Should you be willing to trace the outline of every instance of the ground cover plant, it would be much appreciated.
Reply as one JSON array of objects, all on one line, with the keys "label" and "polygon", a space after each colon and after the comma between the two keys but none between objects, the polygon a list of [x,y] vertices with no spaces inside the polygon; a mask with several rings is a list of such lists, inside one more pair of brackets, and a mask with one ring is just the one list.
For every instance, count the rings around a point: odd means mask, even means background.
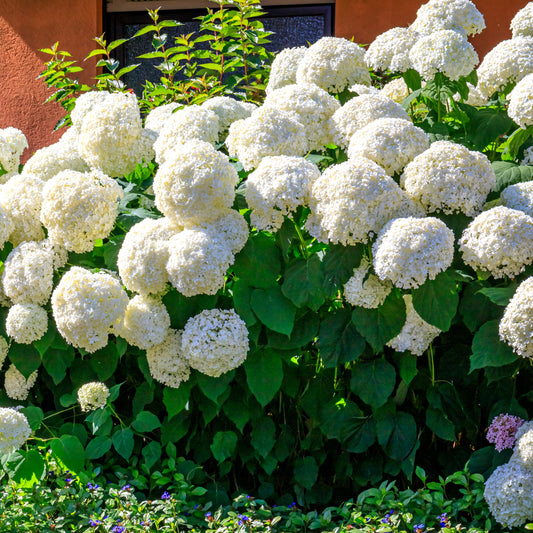
[{"label": "ground cover plant", "polygon": [[[533,48],[531,2],[513,19],[513,38],[498,44],[481,62],[466,36],[483,31],[483,16],[469,0],[429,0],[409,28],[393,28],[365,48],[343,39],[327,37],[310,46],[280,51],[269,69],[258,3],[252,0],[224,2],[202,19],[202,34],[169,40],[163,29],[178,25],[151,12],[153,24],[137,33],[153,35],[151,57],[162,74],[160,84],[146,83],[143,95],[135,96],[121,80],[133,65],[119,66],[112,52],[125,42],[97,40],[102,72],[91,89],[72,78],[78,68],[57,45],[45,51],[51,58],[43,77],[68,112],[61,125],[72,124],[58,143],[35,153],[21,169],[17,163],[26,143],[22,131],[2,129],[0,210],[3,307],[0,339],[5,368],[0,414],[2,465],[7,477],[24,488],[42,481],[48,470],[43,448],[84,483],[93,482],[86,472],[99,467],[104,473],[127,468],[143,492],[172,481],[160,471],[171,458],[187,482],[203,487],[214,506],[230,505],[233,495],[245,492],[263,500],[306,508],[336,504],[392,478],[401,490],[421,483],[420,468],[433,483],[463,469],[486,479],[484,496],[496,523],[511,528],[533,520],[531,353],[533,198]],[[211,50],[196,50],[199,42],[211,42]],[[190,77],[180,81],[175,74],[184,68]]]}]

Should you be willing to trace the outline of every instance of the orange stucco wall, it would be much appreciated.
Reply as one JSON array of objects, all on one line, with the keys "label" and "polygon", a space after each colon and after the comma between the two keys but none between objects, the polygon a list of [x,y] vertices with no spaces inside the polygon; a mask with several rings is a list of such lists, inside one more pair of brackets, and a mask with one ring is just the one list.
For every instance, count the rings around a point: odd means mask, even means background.
[{"label": "orange stucco wall", "polygon": [[23,131],[30,145],[23,155],[23,162],[37,149],[56,141],[61,133],[50,134],[55,124],[62,115],[62,110],[58,104],[42,104],[50,93],[41,80],[36,79],[44,67],[46,56],[38,51],[59,41],[60,49],[68,51],[87,70],[79,77],[82,82],[88,82],[95,73],[95,61],[82,63],[88,52],[94,48],[92,38],[102,33],[102,0],[0,0],[0,128],[15,127]]}]

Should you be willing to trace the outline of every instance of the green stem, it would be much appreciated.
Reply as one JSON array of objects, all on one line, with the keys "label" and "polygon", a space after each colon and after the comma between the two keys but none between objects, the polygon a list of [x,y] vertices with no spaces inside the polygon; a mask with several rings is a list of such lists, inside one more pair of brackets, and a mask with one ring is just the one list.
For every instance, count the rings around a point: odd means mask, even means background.
[{"label": "green stem", "polygon": [[309,258],[309,254],[307,250],[307,246],[304,238],[300,228],[296,222],[292,218],[291,221],[292,221],[300,241],[300,249],[304,257],[307,259]]},{"label": "green stem", "polygon": [[435,374],[434,357],[434,353],[433,346],[431,343],[428,349],[428,359],[430,374],[432,387],[435,383]]},{"label": "green stem", "polygon": [[51,414],[43,418],[43,421],[48,419],[66,412],[74,409],[75,406],[74,405],[67,408],[65,409]]}]

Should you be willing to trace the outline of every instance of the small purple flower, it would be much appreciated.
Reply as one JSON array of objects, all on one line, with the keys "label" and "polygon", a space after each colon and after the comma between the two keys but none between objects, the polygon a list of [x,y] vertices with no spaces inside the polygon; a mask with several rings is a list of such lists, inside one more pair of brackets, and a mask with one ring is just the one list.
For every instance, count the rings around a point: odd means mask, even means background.
[{"label": "small purple flower", "polygon": [[437,518],[440,522],[440,526],[443,527],[449,527],[450,525],[450,523],[447,513],[443,513],[443,514],[438,516]]},{"label": "small purple flower", "polygon": [[92,518],[89,523],[91,527],[98,527],[98,525],[102,524],[102,521],[98,519],[93,520]]},{"label": "small purple flower", "polygon": [[420,524],[416,525],[416,523],[413,527],[414,533],[421,533],[424,531],[425,527],[425,525],[424,524]]},{"label": "small purple flower", "polygon": [[125,529],[125,527],[119,525],[115,525],[111,530],[111,533],[124,533]]},{"label": "small purple flower", "polygon": [[170,492],[166,491],[161,495],[161,499],[163,500],[172,498],[171,497]]},{"label": "small purple flower", "polygon": [[131,485],[129,484],[124,485],[121,489],[123,491],[131,491],[132,489],[131,490]]},{"label": "small purple flower", "polygon": [[207,512],[206,514],[205,512],[205,519],[209,520],[213,519],[212,518],[211,512]]}]

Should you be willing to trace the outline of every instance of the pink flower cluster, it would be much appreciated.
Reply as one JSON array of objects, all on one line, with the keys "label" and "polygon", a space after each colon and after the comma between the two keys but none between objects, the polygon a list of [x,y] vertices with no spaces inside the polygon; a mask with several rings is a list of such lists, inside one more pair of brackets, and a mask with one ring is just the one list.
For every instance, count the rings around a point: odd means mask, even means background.
[{"label": "pink flower cluster", "polygon": [[488,429],[486,439],[487,437],[488,442],[495,444],[495,449],[499,452],[505,449],[513,448],[516,441],[516,434],[519,429],[524,423],[526,421],[517,416],[506,414],[500,414],[493,419]]}]

